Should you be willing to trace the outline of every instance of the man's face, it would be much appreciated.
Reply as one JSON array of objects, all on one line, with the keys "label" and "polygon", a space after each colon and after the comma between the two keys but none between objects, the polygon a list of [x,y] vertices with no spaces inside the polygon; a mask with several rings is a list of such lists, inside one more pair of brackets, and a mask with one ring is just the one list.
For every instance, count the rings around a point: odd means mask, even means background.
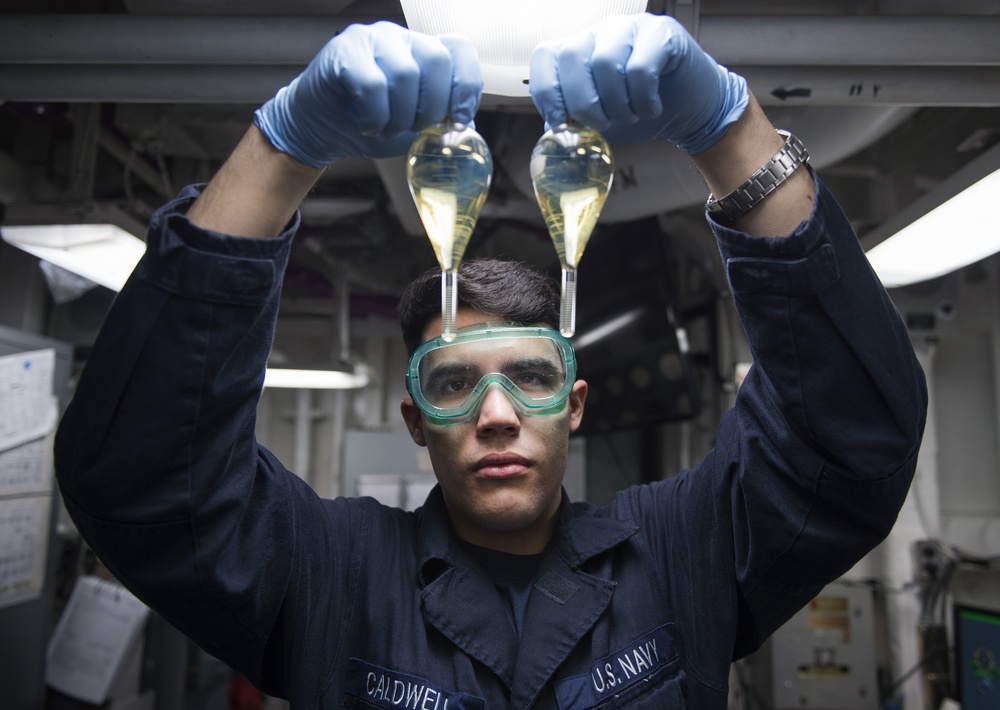
[{"label": "man's face", "polygon": [[[561,499],[561,486],[566,464],[569,434],[580,425],[587,388],[586,383],[579,379],[574,384],[563,410],[555,414],[527,415],[521,412],[499,386],[488,387],[479,408],[470,421],[458,424],[442,425],[429,422],[409,397],[402,402],[401,411],[414,442],[427,447],[456,533],[468,542],[489,548],[524,554],[540,552],[550,538]],[[469,308],[458,312],[458,329],[494,320]],[[441,334],[440,319],[435,319],[424,332],[425,342]],[[496,372],[500,370],[501,353],[497,352]],[[526,338],[524,349],[530,352],[532,345]]]}]

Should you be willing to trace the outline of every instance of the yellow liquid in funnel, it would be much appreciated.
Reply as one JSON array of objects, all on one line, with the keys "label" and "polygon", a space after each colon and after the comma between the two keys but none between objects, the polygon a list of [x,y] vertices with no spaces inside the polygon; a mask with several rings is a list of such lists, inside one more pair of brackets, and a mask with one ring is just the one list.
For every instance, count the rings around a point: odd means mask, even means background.
[{"label": "yellow liquid in funnel", "polygon": [[607,197],[613,178],[614,167],[609,145],[598,132],[584,127],[564,124],[544,134],[536,144],[531,157],[529,169],[538,203],[562,267],[562,282],[560,312],[560,332],[568,338],[575,333],[577,269]]},{"label": "yellow liquid in funnel", "polygon": [[607,197],[612,182],[614,166],[609,147],[599,133],[587,128],[568,126],[561,126],[540,139],[532,154],[530,170],[537,201],[563,268],[577,268]]},{"label": "yellow liquid in funnel", "polygon": [[538,203],[562,266],[577,268],[579,264],[607,196],[608,189],[606,184],[595,184],[590,187],[561,191],[558,184],[536,185],[536,195]]},{"label": "yellow liquid in funnel", "polygon": [[409,187],[426,232],[442,270],[449,271],[457,269],[470,239],[489,190],[492,173],[492,161],[486,144],[473,130],[450,123],[453,128],[449,130],[439,127],[428,129],[417,138],[410,151],[407,163],[407,176]]},{"label": "yellow liquid in funnel", "polygon": [[444,122],[421,132],[410,148],[407,161],[407,181],[417,209],[442,271],[442,337],[447,343],[455,339],[457,311],[457,271],[487,195],[492,177],[492,159],[487,144],[477,132],[462,124]]}]

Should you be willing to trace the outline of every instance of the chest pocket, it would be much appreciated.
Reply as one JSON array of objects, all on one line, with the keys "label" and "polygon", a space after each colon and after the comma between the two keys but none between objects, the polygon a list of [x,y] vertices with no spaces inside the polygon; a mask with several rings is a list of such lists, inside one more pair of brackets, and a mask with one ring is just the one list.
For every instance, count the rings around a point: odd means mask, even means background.
[{"label": "chest pocket", "polygon": [[681,666],[680,658],[668,624],[657,628],[619,650],[594,662],[588,675],[570,677],[557,682],[554,689],[559,710],[575,710],[652,707],[668,710],[686,710],[685,674]]},{"label": "chest pocket", "polygon": [[658,670],[642,681],[619,693],[606,698],[593,707],[602,710],[633,708],[656,708],[660,710],[687,710],[684,671],[677,672],[677,667],[668,667]]}]

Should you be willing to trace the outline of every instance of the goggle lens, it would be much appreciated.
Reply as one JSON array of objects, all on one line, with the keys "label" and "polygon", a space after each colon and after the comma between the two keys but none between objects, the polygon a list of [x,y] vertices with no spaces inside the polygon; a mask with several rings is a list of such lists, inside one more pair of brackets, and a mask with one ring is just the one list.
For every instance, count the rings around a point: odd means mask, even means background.
[{"label": "goggle lens", "polygon": [[494,382],[502,386],[514,403],[526,414],[548,414],[560,411],[575,378],[575,360],[570,343],[556,331],[546,328],[479,325],[473,330],[462,331],[451,344],[438,339],[422,345],[411,358],[407,382],[408,390],[421,410],[436,421],[450,423],[467,420],[473,416],[487,388]]}]

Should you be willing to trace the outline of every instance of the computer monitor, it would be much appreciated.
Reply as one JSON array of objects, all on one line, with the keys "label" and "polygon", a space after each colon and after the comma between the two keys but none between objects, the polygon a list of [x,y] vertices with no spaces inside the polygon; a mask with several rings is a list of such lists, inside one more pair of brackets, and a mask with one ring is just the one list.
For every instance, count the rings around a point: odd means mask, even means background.
[{"label": "computer monitor", "polygon": [[953,604],[956,683],[957,698],[962,704],[963,710],[997,710],[1000,706],[1000,610],[992,610],[959,604]]}]

